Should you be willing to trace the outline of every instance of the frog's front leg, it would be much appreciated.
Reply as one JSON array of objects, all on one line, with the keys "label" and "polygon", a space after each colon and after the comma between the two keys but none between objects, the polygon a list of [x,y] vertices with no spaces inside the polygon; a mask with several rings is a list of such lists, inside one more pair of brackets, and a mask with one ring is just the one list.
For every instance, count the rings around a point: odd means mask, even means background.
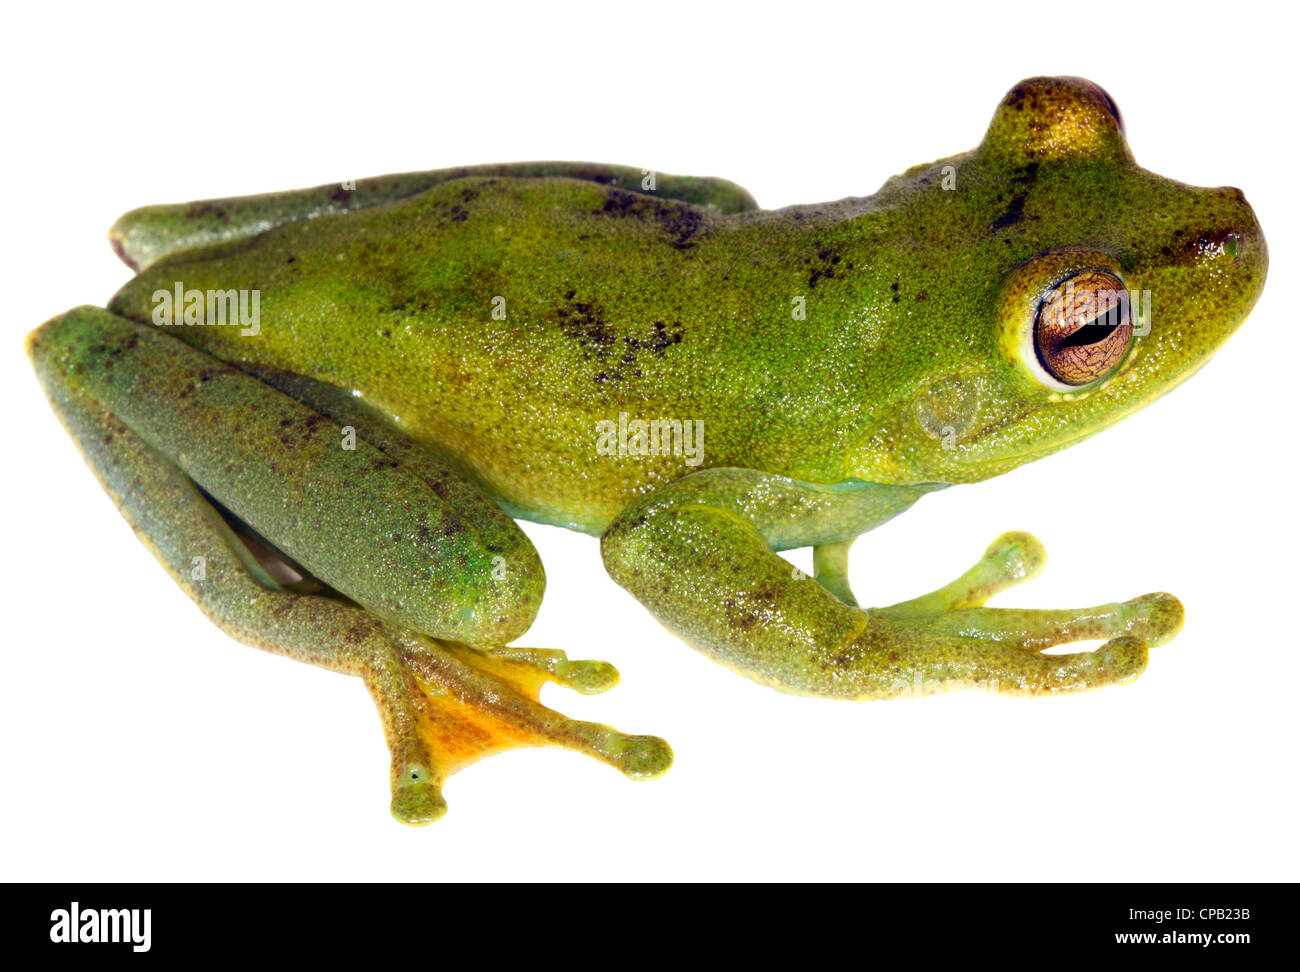
[{"label": "frog's front leg", "polygon": [[[982,606],[994,593],[1034,576],[1045,558],[1038,542],[1026,534],[1007,534],[992,545],[978,564],[956,581],[927,595],[886,608],[863,610],[846,601],[847,586],[836,592],[843,574],[844,541],[907,505],[905,487],[882,487],[864,483],[825,487],[738,469],[712,469],[688,476],[633,504],[617,518],[601,539],[604,561],[613,578],[640,599],[662,623],[705,653],[756,680],[793,693],[860,699],[894,697],[971,684],[1026,696],[1129,682],[1145,668],[1148,646],[1169,640],[1182,624],[1182,605],[1169,595],[1158,594],[1082,610],[1056,611],[991,609]],[[773,551],[806,544],[829,548],[823,584],[795,570]],[[1096,651],[1047,656],[1041,649],[1060,643],[1096,638],[1110,639]]]},{"label": "frog's front leg", "polygon": [[[637,779],[665,772],[672,754],[664,741],[567,718],[539,704],[538,693],[546,680],[589,693],[612,687],[618,674],[604,662],[569,661],[561,652],[504,646],[531,622],[543,581],[535,551],[514,523],[454,471],[425,456],[406,464],[361,438],[348,450],[340,427],[289,396],[164,334],[93,308],[79,308],[42,326],[27,344],[52,405],[126,519],[176,581],[223,630],[245,643],[363,679],[380,711],[392,758],[392,812],[403,823],[428,823],[445,812],[440,786],[447,776],[476,759],[507,748],[553,744],[587,752]],[[323,594],[304,594],[275,581],[260,558],[274,548],[311,572]],[[264,487],[234,490],[242,477],[252,475]]]}]

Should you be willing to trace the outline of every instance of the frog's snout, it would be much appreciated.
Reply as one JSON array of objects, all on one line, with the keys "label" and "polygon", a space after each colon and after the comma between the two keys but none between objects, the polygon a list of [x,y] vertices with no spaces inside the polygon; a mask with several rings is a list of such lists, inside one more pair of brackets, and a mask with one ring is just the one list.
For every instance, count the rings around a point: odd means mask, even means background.
[{"label": "frog's snout", "polygon": [[1268,267],[1268,255],[1267,246],[1262,229],[1253,209],[1242,191],[1235,187],[1224,187],[1219,190],[1229,202],[1234,212],[1234,230],[1225,244],[1225,250],[1234,260],[1234,264],[1242,277],[1248,291],[1252,291],[1255,299],[1262,290]]},{"label": "frog's snout", "polygon": [[1263,231],[1253,209],[1240,188],[1228,186],[1201,191],[1204,208],[1200,210],[1199,227],[1194,223],[1192,233],[1182,237],[1181,264],[1197,266],[1211,279],[1230,286],[1231,292],[1245,301],[1245,307],[1238,316],[1242,319],[1262,291],[1268,267],[1268,253]]},{"label": "frog's snout", "polygon": [[1228,186],[1215,190],[1225,202],[1230,211],[1229,228],[1221,234],[1229,255],[1238,259],[1262,255],[1266,258],[1266,251],[1262,230],[1254,211],[1240,188]]}]

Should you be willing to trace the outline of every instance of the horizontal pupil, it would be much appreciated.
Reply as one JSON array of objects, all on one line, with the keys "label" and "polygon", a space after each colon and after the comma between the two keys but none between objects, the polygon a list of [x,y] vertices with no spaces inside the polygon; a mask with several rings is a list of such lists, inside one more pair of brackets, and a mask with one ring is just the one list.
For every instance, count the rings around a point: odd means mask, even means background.
[{"label": "horizontal pupil", "polygon": [[1125,322],[1125,315],[1121,305],[1116,304],[1080,327],[1056,346],[1061,349],[1087,346],[1099,343],[1107,339]]}]

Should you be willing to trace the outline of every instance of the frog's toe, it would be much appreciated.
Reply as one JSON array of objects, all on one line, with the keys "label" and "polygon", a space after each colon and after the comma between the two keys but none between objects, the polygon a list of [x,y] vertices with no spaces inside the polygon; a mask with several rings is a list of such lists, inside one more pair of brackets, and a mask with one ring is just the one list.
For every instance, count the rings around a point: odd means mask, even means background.
[{"label": "frog's toe", "polygon": [[1088,687],[1107,685],[1128,684],[1142,674],[1148,663],[1148,644],[1141,639],[1129,636],[1122,636],[1108,641],[1095,651],[1072,656],[1080,660],[1078,672],[1081,681]]},{"label": "frog's toe", "polygon": [[558,681],[567,687],[582,694],[600,694],[614,687],[620,679],[617,669],[607,662],[596,660],[576,660],[568,663],[558,675]]},{"label": "frog's toe", "polygon": [[1046,654],[1002,641],[958,636],[928,637],[905,650],[872,646],[872,638],[863,642],[864,651],[843,656],[861,666],[863,689],[858,698],[918,696],[968,687],[982,688],[997,694],[1032,696],[1069,693],[1131,682],[1144,671],[1149,656],[1146,642],[1128,634],[1109,639],[1098,650],[1060,654]]},{"label": "frog's toe", "polygon": [[392,787],[391,814],[400,822],[414,826],[422,826],[435,822],[446,813],[447,805],[441,793],[440,783],[427,767],[419,765],[406,766]]},{"label": "frog's toe", "polygon": [[1148,646],[1143,640],[1129,636],[1121,636],[1108,641],[1094,651],[1063,655],[1033,656],[1043,661],[1042,669],[1044,676],[1039,685],[1029,684],[1030,693],[1045,692],[1077,691],[1106,686],[1127,684],[1135,680],[1145,670],[1148,660]]},{"label": "frog's toe", "polygon": [[973,567],[960,578],[940,590],[947,594],[949,607],[956,608],[982,605],[995,595],[1037,577],[1045,567],[1047,560],[1046,549],[1037,538],[1024,531],[1010,531],[996,538]]},{"label": "frog's toe", "polygon": [[1024,531],[1010,531],[999,536],[988,548],[981,559],[981,563],[993,568],[1010,583],[1021,583],[1032,579],[1041,573],[1047,561],[1046,549],[1036,537]]},{"label": "frog's toe", "polygon": [[980,607],[996,594],[1033,579],[1041,573],[1047,561],[1046,549],[1036,538],[1024,531],[1010,531],[997,537],[972,567],[955,580],[925,595],[875,610],[879,614],[897,618],[921,617],[945,611]]},{"label": "frog's toe", "polygon": [[673,764],[673,752],[668,743],[659,737],[643,735],[637,736],[625,736],[620,735],[607,752],[612,764],[630,779],[653,779],[663,775]]},{"label": "frog's toe", "polygon": [[480,657],[515,676],[555,682],[582,694],[597,694],[607,691],[617,685],[620,677],[616,668],[610,663],[597,660],[570,660],[561,650],[518,647],[505,647],[480,651]]},{"label": "frog's toe", "polygon": [[1122,607],[1134,613],[1130,631],[1135,636],[1143,639],[1149,646],[1158,646],[1170,640],[1180,631],[1185,619],[1185,611],[1179,599],[1169,593],[1157,592],[1144,595],[1124,603]]}]

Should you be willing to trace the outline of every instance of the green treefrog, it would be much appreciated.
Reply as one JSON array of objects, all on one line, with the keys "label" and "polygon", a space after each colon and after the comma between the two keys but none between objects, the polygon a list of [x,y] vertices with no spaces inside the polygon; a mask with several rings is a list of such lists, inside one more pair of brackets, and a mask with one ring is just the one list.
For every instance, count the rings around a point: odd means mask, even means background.
[{"label": "green treefrog", "polygon": [[[517,645],[537,613],[545,585],[541,561],[515,517],[599,536],[603,565],[666,627],[713,659],[780,691],[843,699],[885,699],[967,684],[1034,696],[1130,682],[1183,623],[1181,603],[1163,592],[1076,610],[990,609],[987,599],[1039,572],[1045,553],[1029,534],[1004,533],[962,577],[910,601],[862,609],[847,584],[849,544],[930,492],[999,475],[1102,430],[1176,386],[1203,365],[1249,313],[1266,280],[1267,247],[1253,211],[1238,188],[1191,188],[1136,166],[1114,101],[1098,86],[1077,78],[1031,78],[1008,92],[975,150],[904,171],[872,196],[766,211],[733,182],[577,162],[493,165],[382,177],[300,191],[137,209],[115,223],[109,238],[136,275],[103,308],[77,307],[37,328],[26,346],[52,405],[134,530],[205,613],[237,640],[363,679],[380,710],[391,754],[392,814],[413,825],[442,816],[444,778],[475,759],[509,747],[556,744],[586,752],[637,779],[662,775],[673,756],[664,740],[566,718],[538,702],[544,681],[598,693],[618,679],[611,665]],[[815,573],[806,576],[776,552],[811,545]],[[1044,648],[1101,639],[1098,650],[1048,655]]]}]

